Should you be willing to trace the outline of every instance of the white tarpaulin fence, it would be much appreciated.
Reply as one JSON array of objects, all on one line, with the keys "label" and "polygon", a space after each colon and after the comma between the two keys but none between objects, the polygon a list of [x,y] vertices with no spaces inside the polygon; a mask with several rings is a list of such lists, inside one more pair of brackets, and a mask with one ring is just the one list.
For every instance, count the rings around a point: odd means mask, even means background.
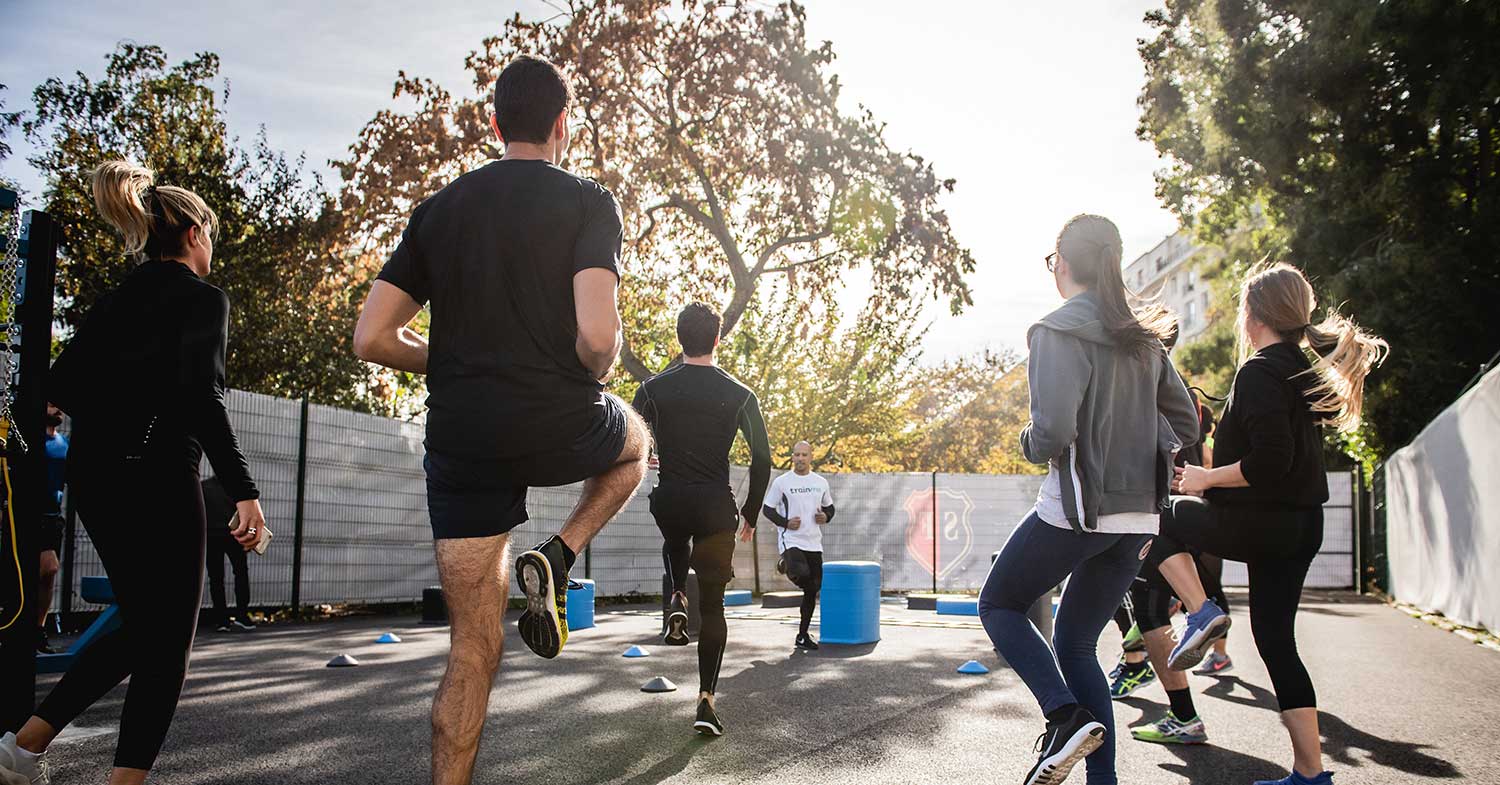
[{"label": "white tarpaulin fence", "polygon": [[[437,583],[426,510],[421,425],[314,405],[307,407],[299,600],[302,604],[418,601],[424,588]],[[827,560],[873,560],[881,563],[884,589],[977,591],[987,574],[990,558],[1032,507],[1040,477],[917,473],[855,474],[827,474],[838,512],[823,536]],[[228,397],[231,417],[261,491],[268,522],[278,536],[265,556],[251,556],[252,602],[259,607],[291,604],[302,403],[237,390]],[[626,509],[598,537],[581,565],[603,596],[659,593],[662,575],[661,542],[644,494],[654,480],[654,471]],[[1329,475],[1335,495],[1329,504],[1324,548],[1308,580],[1311,586],[1353,586],[1351,486],[1347,472]],[[736,589],[789,590],[794,587],[776,572],[775,526],[762,523],[754,545],[741,544],[735,553]],[[513,548],[529,546],[555,531],[576,502],[578,486],[532,490],[528,502],[531,520],[514,531]],[[81,525],[77,529],[71,574],[75,609],[87,609],[75,595],[80,577],[104,573]],[[747,471],[737,466],[731,476],[738,493],[743,493]],[[1227,566],[1227,582],[1243,584],[1243,568]]]},{"label": "white tarpaulin fence", "polygon": [[1424,429],[1412,443],[1393,454],[1385,464],[1387,558],[1391,593],[1398,599],[1442,614],[1461,623],[1500,631],[1500,499],[1500,377],[1499,369],[1493,370]]}]

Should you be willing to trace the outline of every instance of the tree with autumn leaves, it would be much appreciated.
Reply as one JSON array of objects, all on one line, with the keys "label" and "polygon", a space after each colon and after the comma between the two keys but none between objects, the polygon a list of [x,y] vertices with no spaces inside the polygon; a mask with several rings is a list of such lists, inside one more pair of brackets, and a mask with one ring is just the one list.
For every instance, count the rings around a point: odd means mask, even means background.
[{"label": "tree with autumn leaves", "polygon": [[[340,167],[345,182],[339,201],[354,235],[368,249],[392,247],[413,207],[459,174],[503,153],[489,128],[492,83],[515,55],[531,51],[564,65],[576,90],[569,168],[595,178],[616,194],[627,230],[621,297],[626,342],[617,389],[624,393],[674,360],[673,323],[677,309],[695,299],[718,304],[724,311],[725,365],[760,390],[773,424],[788,445],[803,437],[821,445],[820,462],[842,462],[840,445],[890,429],[891,411],[914,367],[921,303],[940,299],[955,312],[971,302],[964,276],[974,269],[974,258],[955,239],[939,201],[954,185],[919,154],[891,149],[871,112],[841,109],[831,43],[809,44],[803,7],[791,2],[768,8],[736,2],[646,0],[615,3],[568,3],[557,18],[537,22],[515,16],[466,59],[474,92],[461,99],[431,81],[401,74],[393,95],[415,104],[409,112],[381,111],[366,126]],[[855,270],[871,294],[857,313],[844,314],[837,297],[843,278]]]},{"label": "tree with autumn leaves", "polygon": [[[934,302],[957,312],[971,301],[965,278],[975,261],[953,236],[939,200],[954,187],[920,156],[888,147],[881,124],[866,110],[841,110],[831,44],[808,45],[802,7],[790,3],[770,8],[718,2],[571,4],[564,15],[541,23],[514,18],[467,59],[474,95],[460,100],[430,81],[400,75],[394,93],[409,109],[381,111],[368,123],[338,166],[344,181],[332,196],[260,141],[245,150],[225,130],[216,56],[207,53],[173,66],[159,48],[125,43],[108,58],[104,78],[53,79],[38,88],[24,128],[44,149],[31,160],[48,177],[47,206],[72,227],[62,263],[63,321],[70,324],[129,267],[89,205],[85,173],[104,157],[131,157],[207,197],[226,219],[215,276],[235,302],[231,364],[236,387],[374,411],[414,413],[420,409],[421,379],[359,368],[345,346],[354,306],[416,205],[460,173],[502,154],[489,129],[490,91],[497,71],[519,51],[538,52],[568,66],[577,90],[571,168],[597,178],[617,195],[627,224],[622,301],[628,344],[614,388],[624,394],[675,358],[674,315],[689,300],[713,301],[726,312],[722,364],[760,390],[777,445],[812,439],[824,468],[930,468],[905,462],[931,458],[916,446],[919,427],[942,417],[929,392],[937,385],[951,401],[965,381],[982,387],[1003,370],[979,360],[932,371],[918,366],[924,309]],[[849,276],[869,297],[852,309],[839,296]]]}]

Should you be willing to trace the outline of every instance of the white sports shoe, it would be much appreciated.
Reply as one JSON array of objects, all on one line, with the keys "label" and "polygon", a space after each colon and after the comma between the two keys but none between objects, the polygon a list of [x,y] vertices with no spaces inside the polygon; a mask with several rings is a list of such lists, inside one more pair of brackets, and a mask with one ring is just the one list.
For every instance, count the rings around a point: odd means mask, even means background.
[{"label": "white sports shoe", "polygon": [[17,746],[15,733],[7,732],[0,740],[0,785],[45,785],[50,782],[45,763],[45,754],[39,755],[22,750]]}]

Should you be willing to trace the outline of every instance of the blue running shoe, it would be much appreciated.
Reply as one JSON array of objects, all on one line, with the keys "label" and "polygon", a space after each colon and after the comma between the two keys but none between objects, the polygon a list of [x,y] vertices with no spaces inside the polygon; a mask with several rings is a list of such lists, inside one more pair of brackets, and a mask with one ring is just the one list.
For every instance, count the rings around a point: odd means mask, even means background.
[{"label": "blue running shoe", "polygon": [[1256,781],[1253,785],[1333,785],[1332,772],[1324,771],[1313,778],[1306,778],[1294,770],[1289,776],[1276,780],[1266,780]]},{"label": "blue running shoe", "polygon": [[1231,622],[1230,617],[1210,600],[1204,603],[1197,612],[1188,615],[1187,624],[1177,644],[1170,655],[1168,664],[1172,670],[1185,671],[1200,663],[1205,657],[1213,642],[1227,635]]}]

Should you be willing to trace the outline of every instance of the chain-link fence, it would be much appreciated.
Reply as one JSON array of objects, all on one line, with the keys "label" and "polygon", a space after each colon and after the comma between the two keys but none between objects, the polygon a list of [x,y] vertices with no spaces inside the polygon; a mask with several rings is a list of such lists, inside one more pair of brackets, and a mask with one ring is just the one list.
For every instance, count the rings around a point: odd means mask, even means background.
[{"label": "chain-link fence", "polygon": [[[252,604],[261,607],[299,604],[419,601],[423,588],[437,583],[426,510],[421,425],[235,390],[228,397],[231,418],[262,494],[262,504],[276,537],[265,556],[250,556]],[[826,559],[879,561],[886,590],[975,591],[981,586],[994,553],[1031,509],[1041,477],[918,473],[858,474],[827,474],[838,513],[823,531]],[[661,591],[661,541],[645,497],[655,473],[580,559],[582,574],[596,581],[601,596],[653,595]],[[1309,586],[1344,588],[1354,585],[1353,475],[1330,473],[1333,496],[1327,508],[1324,546],[1309,577]],[[736,548],[734,587],[761,591],[792,590],[793,585],[777,572],[776,526],[760,525],[754,542]],[[579,486],[533,489],[528,500],[531,520],[514,530],[513,547],[527,546],[555,532],[575,504]],[[69,577],[74,593],[68,601],[72,610],[89,609],[75,594],[80,577],[104,573],[81,524],[76,529]],[[1243,565],[1226,564],[1226,583],[1244,584]],[[740,494],[747,483],[747,470],[736,466],[731,479]]]}]

